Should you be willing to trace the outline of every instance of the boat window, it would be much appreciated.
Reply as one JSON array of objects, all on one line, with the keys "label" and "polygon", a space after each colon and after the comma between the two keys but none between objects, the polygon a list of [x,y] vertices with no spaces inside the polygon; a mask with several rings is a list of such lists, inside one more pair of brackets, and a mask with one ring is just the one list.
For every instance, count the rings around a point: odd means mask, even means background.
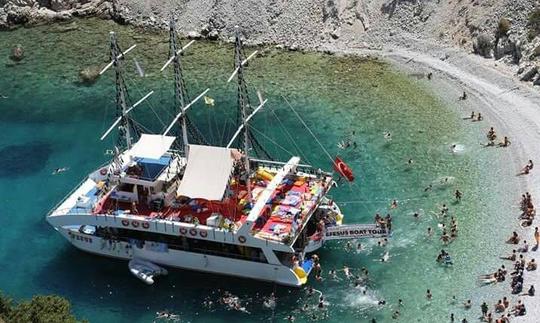
[{"label": "boat window", "polygon": [[131,192],[131,194],[134,190],[134,185],[132,184],[125,183],[121,183],[118,187],[118,191]]},{"label": "boat window", "polygon": [[140,243],[143,241],[148,241],[166,243],[169,249],[181,250],[196,253],[226,257],[265,263],[268,262],[262,249],[253,247],[225,243],[192,238],[183,236],[175,236],[150,232],[119,228],[114,232],[105,228],[98,228],[96,235],[109,239],[125,241],[134,244]]}]

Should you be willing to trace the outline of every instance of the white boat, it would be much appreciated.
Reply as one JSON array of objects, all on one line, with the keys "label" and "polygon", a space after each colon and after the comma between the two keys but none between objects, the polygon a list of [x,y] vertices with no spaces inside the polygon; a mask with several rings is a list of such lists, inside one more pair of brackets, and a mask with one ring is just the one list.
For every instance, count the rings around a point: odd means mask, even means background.
[{"label": "white boat", "polygon": [[128,264],[129,269],[131,273],[142,281],[151,286],[154,282],[154,276],[167,275],[168,273],[166,269],[156,265],[151,262],[143,260],[144,259],[135,258],[130,260]]},{"label": "white boat", "polygon": [[[323,232],[327,227],[340,225],[343,217],[337,204],[325,196],[333,186],[333,174],[300,163],[300,158],[295,156],[284,162],[266,160],[250,155],[262,149],[250,129],[249,122],[267,101],[261,99],[256,109],[249,106],[244,78],[244,65],[254,54],[244,59],[242,55],[240,33],[236,35],[235,69],[229,81],[236,77],[237,81],[240,122],[237,131],[225,147],[208,145],[197,139],[197,134],[187,116],[187,110],[206,94],[208,89],[188,103],[184,88],[179,54],[191,44],[177,48],[176,34],[171,23],[171,57],[162,69],[173,63],[175,72],[176,98],[180,108],[169,127],[161,134],[138,133],[129,112],[150,96],[152,91],[132,106],[128,108],[121,71],[122,57],[135,46],[124,52],[119,50],[114,33],[111,33],[111,62],[103,71],[112,66],[116,70],[118,118],[102,137],[106,137],[118,126],[119,141],[112,160],[91,173],[47,215],[47,221],[74,246],[89,253],[129,260],[139,258],[160,265],[260,280],[291,286],[304,285],[314,263],[305,255],[322,247],[325,236]],[[146,282],[151,281],[145,272],[137,269],[138,276]],[[175,127],[181,140],[170,134]]]}]

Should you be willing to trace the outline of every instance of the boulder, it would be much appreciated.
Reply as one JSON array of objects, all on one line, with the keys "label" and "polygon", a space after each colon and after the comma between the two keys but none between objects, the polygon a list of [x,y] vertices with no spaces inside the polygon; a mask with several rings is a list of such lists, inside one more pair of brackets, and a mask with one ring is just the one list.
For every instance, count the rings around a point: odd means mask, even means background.
[{"label": "boulder", "polygon": [[14,61],[21,61],[24,57],[24,50],[21,44],[17,44],[11,51],[10,58],[11,59]]},{"label": "boulder", "polygon": [[539,73],[533,81],[533,85],[540,85],[540,75]]},{"label": "boulder", "polygon": [[216,30],[212,30],[207,34],[207,38],[211,40],[218,40],[219,38],[219,32]]},{"label": "boulder", "polygon": [[89,67],[87,67],[80,71],[79,74],[80,81],[81,83],[86,85],[90,85],[96,82],[99,77],[100,70],[99,67],[93,66]]},{"label": "boulder", "polygon": [[479,36],[474,39],[473,44],[473,49],[475,53],[482,56],[486,58],[491,58],[492,54],[493,44],[493,38],[490,34],[486,33],[481,33]]},{"label": "boulder", "polygon": [[530,66],[524,70],[523,74],[520,79],[522,81],[529,81],[533,80],[534,76],[538,73],[538,67],[535,65],[531,66]]},{"label": "boulder", "polygon": [[189,31],[187,34],[187,38],[192,39],[199,39],[201,38],[201,34],[199,32],[193,31]]}]

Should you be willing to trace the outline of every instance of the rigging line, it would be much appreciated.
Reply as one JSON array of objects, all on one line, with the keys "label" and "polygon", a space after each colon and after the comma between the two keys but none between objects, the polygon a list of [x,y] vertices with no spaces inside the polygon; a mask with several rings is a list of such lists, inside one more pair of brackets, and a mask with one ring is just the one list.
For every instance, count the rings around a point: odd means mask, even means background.
[{"label": "rigging line", "polygon": [[291,109],[304,126],[309,132],[319,145],[328,157],[332,163],[333,165],[334,163],[334,159],[324,147],[322,144],[311,130],[300,116],[292,106],[286,98],[282,95],[280,96],[285,100],[287,104]]},{"label": "rigging line", "polygon": [[[154,114],[159,122],[164,126],[165,126],[165,124],[154,109],[153,105],[152,105],[151,101],[146,101],[150,109]],[[129,81],[131,87],[135,89],[140,95],[144,96],[144,94],[136,84],[135,82]]]},{"label": "rigging line", "polygon": [[289,151],[283,147],[266,135],[252,126],[249,126],[250,128],[259,134],[266,139],[273,143],[278,147],[292,156],[296,155],[295,154]]},{"label": "rigging line", "polygon": [[151,130],[144,126],[140,123],[135,120],[131,119],[131,121],[147,133],[150,134],[154,133]]},{"label": "rigging line", "polygon": [[275,117],[278,121],[281,127],[284,131],[285,133],[292,142],[294,146],[299,153],[305,161],[309,164],[311,164],[311,163],[308,159],[305,154],[303,154],[301,149],[299,148],[297,144],[281,121],[273,109],[272,108],[271,112]]}]

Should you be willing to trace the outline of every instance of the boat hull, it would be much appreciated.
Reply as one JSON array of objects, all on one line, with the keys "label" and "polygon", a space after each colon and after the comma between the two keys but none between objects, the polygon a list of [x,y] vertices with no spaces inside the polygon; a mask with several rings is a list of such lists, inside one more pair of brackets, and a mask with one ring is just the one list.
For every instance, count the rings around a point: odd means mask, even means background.
[{"label": "boat hull", "polygon": [[145,259],[159,265],[170,267],[197,271],[215,274],[239,277],[280,284],[285,286],[298,287],[302,286],[304,282],[299,279],[292,269],[286,266],[244,260],[190,252],[179,250],[170,249],[165,252],[161,252],[150,250],[144,247],[140,248],[121,241],[113,242],[96,236],[84,234],[72,229],[66,228],[57,228],[58,231],[75,247],[83,251],[97,255],[114,258],[128,260],[135,258]]}]

